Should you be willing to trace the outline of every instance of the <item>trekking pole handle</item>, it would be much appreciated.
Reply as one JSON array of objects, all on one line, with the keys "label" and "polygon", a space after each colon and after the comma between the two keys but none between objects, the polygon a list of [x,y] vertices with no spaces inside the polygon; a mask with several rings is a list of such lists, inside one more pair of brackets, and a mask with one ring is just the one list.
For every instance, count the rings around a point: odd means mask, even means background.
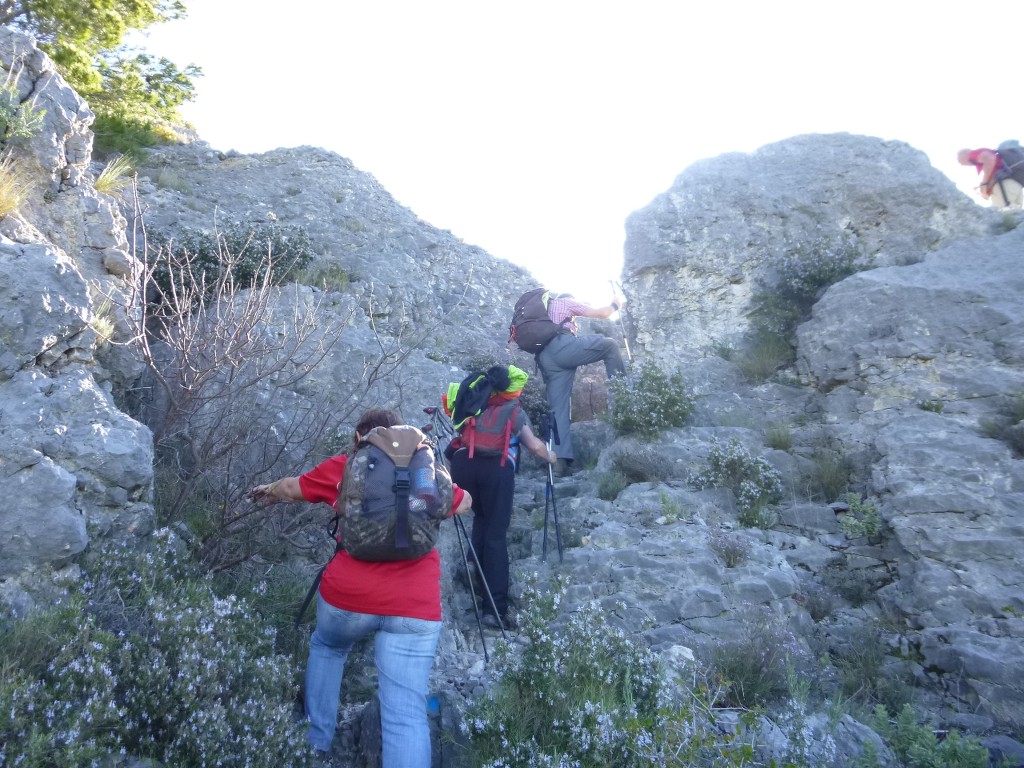
[{"label": "trekking pole handle", "polygon": [[617,311],[625,304],[625,297],[620,284],[613,280],[609,280],[613,295],[612,300],[612,306]]}]

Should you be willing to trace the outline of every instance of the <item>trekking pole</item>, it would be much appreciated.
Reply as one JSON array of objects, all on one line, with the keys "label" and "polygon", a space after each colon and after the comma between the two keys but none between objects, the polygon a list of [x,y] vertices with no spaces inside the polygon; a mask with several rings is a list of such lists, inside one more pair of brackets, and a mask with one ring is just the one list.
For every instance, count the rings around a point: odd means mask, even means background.
[{"label": "trekking pole", "polygon": [[[459,517],[455,517],[456,525],[465,540],[466,546],[478,573],[487,600],[495,615],[498,616],[498,610],[477,553],[472,543],[471,538],[466,532],[464,521]],[[435,427],[434,431],[443,435],[449,439],[455,436],[455,430],[450,420],[443,412],[436,408],[423,410],[432,411],[432,423]],[[443,456],[437,441],[431,441],[435,449],[435,455],[439,455],[439,461],[447,465],[446,460]],[[476,606],[475,594],[471,574],[468,574],[470,561],[466,560],[467,574],[474,600],[474,606]],[[504,626],[499,622],[503,638],[507,639]]]},{"label": "trekking pole", "polygon": [[[555,531],[556,544],[560,563],[563,562],[563,552],[554,486],[553,475],[553,466],[549,463],[547,468],[548,474],[545,491],[545,507],[542,552],[542,559],[546,559],[548,534],[549,507],[552,513]],[[553,438],[556,443],[558,439],[557,426],[552,413],[545,414],[543,432],[546,438],[547,451],[552,451]]]},{"label": "trekking pole", "polygon": [[[478,572],[482,587],[495,616],[499,615],[493,595],[488,584],[474,546],[462,520],[459,516],[453,515],[461,557],[464,564],[473,604],[474,612],[484,651],[485,662],[490,662],[483,631],[481,614],[469,560],[466,556],[467,549]],[[438,413],[436,408],[425,408],[424,411],[432,416],[432,423],[420,428],[428,437],[437,460],[447,467],[446,460],[437,440],[432,437],[430,433],[439,431],[449,435],[454,435],[454,430],[444,416]],[[499,620],[499,626],[503,639],[508,640],[503,624]],[[435,431],[435,425],[440,427]]]},{"label": "trekking pole", "polygon": [[[622,334],[627,360],[632,364],[632,358],[625,327],[622,317],[622,313],[620,310],[619,315],[619,320],[620,330]],[[616,294],[623,294],[620,284],[613,280],[609,280],[613,291],[613,301]]]}]

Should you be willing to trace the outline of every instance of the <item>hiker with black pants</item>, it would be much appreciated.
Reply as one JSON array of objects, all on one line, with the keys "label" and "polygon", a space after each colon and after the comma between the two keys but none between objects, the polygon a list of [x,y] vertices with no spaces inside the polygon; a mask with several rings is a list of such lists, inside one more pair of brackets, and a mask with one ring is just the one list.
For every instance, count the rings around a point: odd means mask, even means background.
[{"label": "hiker with black pants", "polygon": [[[430,768],[431,748],[427,707],[430,674],[441,628],[440,558],[436,547],[419,557],[386,561],[362,561],[340,548],[325,569],[319,582],[316,628],[311,638],[305,685],[305,711],[309,721],[308,740],[320,758],[327,758],[335,733],[344,667],[351,648],[362,638],[373,633],[381,710],[382,756],[384,768]],[[365,438],[380,430],[401,426],[397,414],[387,409],[366,410],[356,427],[352,454],[334,456],[300,476],[291,476],[252,488],[251,497],[266,504],[302,501],[335,505],[346,467]],[[466,512],[473,501],[468,494],[454,485],[449,516]]]},{"label": "hiker with black pants", "polygon": [[[464,421],[458,416],[459,435],[449,449],[452,480],[472,496],[473,517],[471,540],[494,605],[485,605],[484,622],[493,627],[508,627],[509,565],[507,535],[512,516],[516,466],[519,459],[519,445],[523,445],[542,460],[554,465],[558,457],[533,433],[529,418],[518,400],[528,375],[516,366],[494,366],[485,373],[481,384],[492,389],[485,408],[477,415]],[[443,397],[446,411],[457,414],[455,388]]]},{"label": "hiker with black pants", "polygon": [[576,370],[580,366],[603,361],[609,378],[626,373],[618,345],[613,339],[599,335],[579,335],[575,321],[577,317],[605,319],[617,312],[625,305],[625,298],[618,291],[608,306],[595,308],[574,300],[570,294],[554,294],[548,299],[547,308],[549,319],[563,329],[543,347],[536,358],[545,383],[547,400],[554,417],[558,440],[553,446],[560,459],[559,474],[570,474],[573,470],[574,452],[570,430],[570,405]]}]

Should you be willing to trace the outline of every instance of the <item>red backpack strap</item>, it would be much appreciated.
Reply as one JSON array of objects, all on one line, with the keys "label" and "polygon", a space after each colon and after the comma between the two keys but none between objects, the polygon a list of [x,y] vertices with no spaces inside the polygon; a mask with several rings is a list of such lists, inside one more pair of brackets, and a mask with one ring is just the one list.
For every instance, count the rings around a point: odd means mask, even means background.
[{"label": "red backpack strap", "polygon": [[473,458],[475,451],[475,427],[476,417],[471,417],[466,424],[466,429],[469,433],[469,441],[468,458]]},{"label": "red backpack strap", "polygon": [[503,447],[501,460],[499,466],[504,466],[506,458],[509,453],[511,438],[512,427],[517,418],[520,409],[518,403],[510,415],[506,422],[503,433]]}]

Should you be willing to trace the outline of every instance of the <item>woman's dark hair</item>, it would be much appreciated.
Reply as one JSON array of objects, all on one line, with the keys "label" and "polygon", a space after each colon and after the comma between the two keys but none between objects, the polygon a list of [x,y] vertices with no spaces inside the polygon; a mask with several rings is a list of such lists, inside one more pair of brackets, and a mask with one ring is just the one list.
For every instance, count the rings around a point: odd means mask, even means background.
[{"label": "woman's dark hair", "polygon": [[399,418],[396,412],[390,409],[380,408],[372,408],[363,413],[355,429],[358,434],[364,436],[372,429],[378,427],[390,427],[400,424]]},{"label": "woman's dark hair", "polygon": [[508,365],[497,365],[490,368],[486,371],[486,375],[487,379],[495,391],[502,392],[507,390],[511,384]]}]

